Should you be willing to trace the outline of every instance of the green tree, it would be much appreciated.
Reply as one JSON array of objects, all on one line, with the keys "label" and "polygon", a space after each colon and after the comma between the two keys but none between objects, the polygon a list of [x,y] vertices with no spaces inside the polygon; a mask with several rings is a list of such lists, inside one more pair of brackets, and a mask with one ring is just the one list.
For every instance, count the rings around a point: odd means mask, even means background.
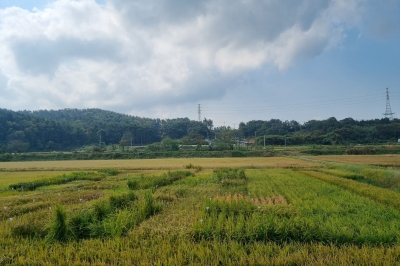
[{"label": "green tree", "polygon": [[161,143],[163,149],[167,151],[175,151],[179,150],[179,148],[178,141],[172,139],[168,137],[164,139],[163,140]]},{"label": "green tree", "polygon": [[132,132],[128,131],[124,132],[121,138],[121,140],[123,140],[127,142],[128,144],[132,144],[134,141],[134,137]]},{"label": "green tree", "polygon": [[209,131],[211,131],[213,128],[213,121],[210,119],[204,118],[203,121],[204,125],[205,124]]},{"label": "green tree", "polygon": [[11,152],[23,152],[27,151],[29,147],[29,143],[19,140],[10,140],[8,144],[8,150]]},{"label": "green tree", "polygon": [[122,149],[123,153],[125,148],[128,144],[127,141],[123,140],[122,139],[119,143],[119,145]]}]

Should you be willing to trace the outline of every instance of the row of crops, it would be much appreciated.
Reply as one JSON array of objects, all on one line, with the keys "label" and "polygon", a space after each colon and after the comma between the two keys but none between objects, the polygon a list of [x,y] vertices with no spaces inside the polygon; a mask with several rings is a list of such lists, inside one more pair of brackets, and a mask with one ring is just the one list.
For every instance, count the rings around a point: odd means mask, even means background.
[{"label": "row of crops", "polygon": [[346,265],[350,264],[391,265],[400,264],[400,209],[398,203],[398,192],[357,181],[364,176],[348,170],[325,167],[284,169],[280,168],[258,169],[228,168],[204,169],[200,166],[184,167],[178,171],[143,171],[88,174],[81,173],[70,182],[53,183],[30,191],[17,189],[0,192],[0,204],[4,204],[0,217],[0,242],[3,252],[0,258],[0,265],[15,264],[86,264],[137,265],[141,264],[170,265],[199,264],[203,265],[254,264],[303,264]]}]

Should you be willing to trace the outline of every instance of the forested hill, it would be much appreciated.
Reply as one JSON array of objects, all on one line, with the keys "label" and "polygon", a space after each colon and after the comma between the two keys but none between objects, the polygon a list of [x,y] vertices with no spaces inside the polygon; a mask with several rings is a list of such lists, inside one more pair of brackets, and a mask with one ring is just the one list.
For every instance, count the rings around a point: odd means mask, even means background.
[{"label": "forested hill", "polygon": [[187,118],[165,119],[167,120],[143,118],[97,109],[85,109],[83,110],[73,109],[30,111],[24,111],[16,112],[4,109],[0,109],[0,151],[23,151],[66,150],[85,145],[99,144],[100,140],[104,144],[118,144],[124,138],[129,144],[142,145],[160,141],[167,136],[175,139],[179,139],[190,134],[206,136],[208,130],[206,124],[196,121],[192,121]]},{"label": "forested hill", "polygon": [[257,140],[260,145],[264,140],[264,134],[266,138],[267,145],[284,145],[286,143],[290,145],[307,144],[320,144],[324,145],[343,144],[362,144],[395,143],[400,137],[400,119],[395,119],[391,121],[387,118],[370,120],[356,120],[349,118],[341,120],[332,117],[325,120],[311,120],[303,124],[293,121],[283,121],[276,119],[272,119],[268,121],[257,120],[239,124],[239,132],[247,136],[252,134],[259,136]]},{"label": "forested hill", "polygon": [[98,143],[101,136],[101,141],[107,143],[119,143],[124,132],[130,132],[133,134],[132,139],[133,144],[145,144],[160,141],[161,120],[157,119],[142,118],[99,109],[62,109],[60,110],[49,110],[27,111],[21,111],[25,114],[50,120],[59,121],[83,128],[87,136],[90,143]]},{"label": "forested hill", "polygon": [[71,150],[86,145],[92,145],[101,143],[101,145],[117,144],[124,140],[127,145],[144,145],[161,141],[167,137],[177,140],[182,144],[202,144],[207,135],[212,137],[214,144],[221,147],[227,147],[243,138],[249,139],[257,136],[256,143],[263,146],[265,136],[265,145],[279,145],[320,144],[324,145],[341,144],[364,144],[396,142],[400,135],[400,120],[379,119],[358,121],[351,118],[337,120],[333,117],[325,120],[311,120],[303,124],[293,121],[282,121],[274,118],[268,121],[259,120],[240,123],[239,128],[235,129],[222,127],[214,128],[212,121],[206,119],[202,122],[194,121],[187,118],[165,119],[156,119],[144,118],[97,109],[68,109],[56,110],[22,111],[16,112],[0,108],[0,152]]}]

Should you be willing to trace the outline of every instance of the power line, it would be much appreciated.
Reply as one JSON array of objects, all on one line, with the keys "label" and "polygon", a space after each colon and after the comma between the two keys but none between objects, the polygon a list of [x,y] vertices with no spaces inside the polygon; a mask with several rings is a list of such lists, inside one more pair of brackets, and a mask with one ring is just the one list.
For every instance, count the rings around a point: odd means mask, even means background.
[{"label": "power line", "polygon": [[[301,106],[301,107],[309,105],[313,105],[318,104],[318,105],[329,104],[336,104],[336,102],[342,103],[345,102],[351,102],[363,100],[376,100],[377,96],[382,96],[382,94],[372,94],[368,95],[365,95],[354,97],[338,99],[325,100],[318,100],[318,102],[311,102],[300,104],[295,104],[294,106]],[[265,106],[266,102],[267,101],[263,102],[254,102],[252,103],[257,103],[260,105],[255,105],[250,102],[246,102],[244,106],[239,106],[241,105],[236,104],[231,108],[234,109],[254,109],[267,108],[271,108],[276,109],[273,107]],[[218,111],[221,110],[221,111],[230,110],[229,108],[207,108],[207,106],[204,107],[208,110]],[[280,104],[279,106],[285,107],[286,106],[293,107],[293,105],[294,104]],[[243,105],[243,102],[239,103]]]},{"label": "power line", "polygon": [[235,106],[231,108],[209,108],[205,107],[206,111],[203,113],[208,114],[224,114],[247,113],[253,113],[271,111],[277,111],[286,110],[284,111],[297,110],[312,109],[319,108],[332,107],[350,105],[358,104],[362,103],[375,102],[378,100],[377,94],[373,94],[369,95],[366,95],[344,99],[326,100],[327,101],[312,102],[305,104],[295,104],[279,105],[279,107],[269,106],[252,106],[246,103],[246,106]]}]

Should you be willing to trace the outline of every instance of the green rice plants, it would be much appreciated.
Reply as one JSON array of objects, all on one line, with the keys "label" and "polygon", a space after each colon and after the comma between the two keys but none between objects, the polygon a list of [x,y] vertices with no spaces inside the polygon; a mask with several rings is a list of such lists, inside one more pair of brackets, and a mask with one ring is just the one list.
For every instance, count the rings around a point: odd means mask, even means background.
[{"label": "green rice plants", "polygon": [[97,221],[101,221],[107,217],[112,211],[111,203],[110,205],[106,200],[102,200],[93,204],[93,213],[94,217]]},{"label": "green rice plants", "polygon": [[133,201],[137,200],[137,198],[136,194],[132,191],[128,192],[130,193],[119,195],[114,195],[110,196],[109,201],[110,206],[113,211],[120,209],[126,208],[130,206]]},{"label": "green rice plants", "polygon": [[104,173],[94,172],[86,172],[81,171],[77,172],[73,172],[69,174],[65,174],[51,178],[47,179],[30,182],[22,182],[14,184],[9,184],[9,189],[23,192],[24,191],[33,191],[40,187],[64,184],[80,180],[99,181],[105,177]]},{"label": "green rice plants", "polygon": [[160,175],[143,175],[143,174],[139,177],[129,179],[128,182],[128,187],[133,190],[138,189],[146,189],[150,188],[155,189],[172,184],[173,182],[184,179],[184,178],[195,175],[189,171],[169,171],[166,173],[164,173]]},{"label": "green rice plants", "polygon": [[99,173],[103,173],[109,176],[115,176],[119,174],[120,172],[119,170],[115,169],[102,169],[98,170]]},{"label": "green rice plants", "polygon": [[215,176],[216,180],[220,182],[227,179],[240,179],[247,180],[244,169],[242,168],[219,168],[213,170],[214,178]]},{"label": "green rice plants", "polygon": [[316,170],[317,171],[328,174],[331,174],[340,177],[348,179],[357,180],[362,180],[364,179],[364,175],[362,174],[349,171],[346,171],[338,169],[325,169],[321,168]]},{"label": "green rice plants", "polygon": [[191,163],[183,166],[185,167],[183,168],[188,169],[195,169],[195,172],[200,172],[203,168],[202,166],[198,165],[194,165]]},{"label": "green rice plants", "polygon": [[48,237],[49,240],[52,241],[56,240],[57,241],[63,242],[67,240],[68,233],[67,220],[67,214],[63,206],[61,205],[57,205],[57,207],[55,211],[54,216]]},{"label": "green rice plants", "polygon": [[[39,264],[82,265],[140,265],[144,264],[165,265],[399,265],[400,209],[371,198],[367,193],[374,191],[383,198],[391,198],[394,192],[364,184],[345,177],[354,173],[348,169],[332,169],[327,166],[312,168],[301,167],[295,158],[292,163],[282,168],[270,164],[278,158],[262,158],[265,163],[256,165],[254,169],[245,169],[247,180],[244,186],[223,186],[216,179],[212,170],[208,170],[196,177],[188,177],[158,188],[151,194],[152,187],[143,191],[127,190],[126,177],[104,178],[97,182],[85,182],[84,188],[80,187],[81,182],[49,187],[36,191],[24,191],[24,196],[12,191],[0,192],[0,265],[35,265]],[[50,228],[54,221],[55,205],[61,202],[67,213],[67,236],[65,241],[54,240],[46,243],[44,235],[50,235]],[[127,169],[140,173],[128,177],[141,185],[147,178],[169,176],[167,171],[158,169],[158,164],[143,171],[137,170],[131,162],[125,161]],[[110,197],[126,196],[129,191],[133,191],[138,198],[127,204],[115,204],[115,208],[111,208]],[[220,165],[238,166],[250,165],[250,161],[231,161]],[[332,183],[332,179],[351,184],[351,189]],[[181,169],[184,162],[180,161],[172,167],[166,167],[162,169]],[[13,182],[10,174],[10,181],[2,181],[3,189]],[[310,176],[309,171],[320,177],[326,176],[326,180]],[[184,192],[184,198],[178,199],[179,189]],[[34,178],[41,178],[52,173],[38,174]],[[217,163],[207,164],[207,168],[217,167]],[[396,169],[377,169],[395,173]],[[14,183],[29,180],[15,178]],[[172,204],[167,203],[169,195],[174,200]],[[352,189],[359,189],[366,194],[357,193]],[[111,183],[117,189],[112,193]],[[247,193],[238,190],[246,187]],[[91,164],[91,170],[99,167]],[[236,178],[224,180],[245,180]],[[36,228],[41,231],[35,235]],[[376,169],[368,165],[367,169]],[[392,176],[383,176],[383,180]],[[268,169],[260,169],[267,165]]]},{"label": "green rice plants", "polygon": [[186,195],[188,191],[186,190],[188,189],[183,189],[179,187],[176,191],[175,194],[176,197],[181,197],[185,196],[185,193]]},{"label": "green rice plants", "polygon": [[120,211],[112,215],[105,220],[103,221],[102,225],[104,230],[103,235],[103,237],[118,237],[122,236],[126,234],[128,230],[136,225],[136,220],[135,218],[130,211]]},{"label": "green rice plants", "polygon": [[156,203],[151,193],[150,192],[146,192],[144,195],[144,200],[139,206],[139,214],[142,220],[146,219],[160,211],[162,208],[162,206],[161,205]]},{"label": "green rice plants", "polygon": [[137,190],[140,189],[139,183],[138,180],[128,179],[127,185],[129,189],[133,190]]},{"label": "green rice plants", "polygon": [[167,194],[161,194],[163,195],[159,195],[155,198],[158,200],[164,202],[172,202],[176,200],[177,199],[176,196]]},{"label": "green rice plants", "polygon": [[244,179],[225,179],[221,181],[221,183],[223,187],[234,186],[245,186],[247,183],[248,182]]},{"label": "green rice plants", "polygon": [[349,190],[360,195],[369,197],[374,200],[395,208],[400,208],[400,194],[392,191],[381,188],[371,186],[367,184],[363,184],[353,180],[349,180],[330,175],[325,174],[312,171],[301,171],[301,172],[310,176],[338,186]]},{"label": "green rice plants", "polygon": [[94,221],[95,220],[92,214],[93,213],[81,212],[74,216],[69,220],[68,225],[69,233],[71,234],[72,238],[76,240],[87,239],[91,237],[92,236],[90,227],[91,225]]},{"label": "green rice plants", "polygon": [[30,217],[28,218],[24,217],[24,219],[18,219],[12,224],[11,231],[11,235],[16,237],[35,238],[41,238],[46,236],[48,232],[46,227],[42,220],[37,217]]}]

